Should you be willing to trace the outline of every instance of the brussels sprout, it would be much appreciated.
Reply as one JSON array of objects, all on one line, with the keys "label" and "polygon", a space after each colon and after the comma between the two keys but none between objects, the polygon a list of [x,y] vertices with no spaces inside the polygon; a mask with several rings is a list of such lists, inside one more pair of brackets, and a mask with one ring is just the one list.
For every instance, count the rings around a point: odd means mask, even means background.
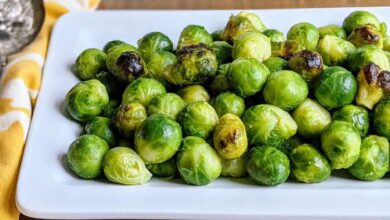
[{"label": "brussels sprout", "polygon": [[240,157],[247,151],[248,145],[245,127],[243,123],[239,117],[233,114],[228,113],[224,115],[220,118],[218,123],[215,129],[213,137],[213,145],[219,155],[224,159],[235,159]]},{"label": "brussels sprout", "polygon": [[249,143],[251,145],[261,145],[274,146],[276,147],[283,143],[285,140],[291,137],[296,134],[297,128],[297,124],[287,112],[275,106],[266,104],[260,104],[249,108],[245,111],[242,117],[243,122],[245,126],[248,137]]},{"label": "brussels sprout", "polygon": [[148,72],[149,70],[149,75],[153,78],[164,84],[164,85],[168,85],[167,79],[167,75],[166,75],[170,66],[174,64],[176,61],[176,56],[173,54],[167,51],[161,51],[155,53],[151,55],[148,63],[147,64]]},{"label": "brussels sprout", "polygon": [[118,97],[122,94],[125,87],[124,84],[123,84],[114,77],[110,72],[106,71],[101,71],[96,75],[96,79],[100,81],[105,87],[110,97]]},{"label": "brussels sprout", "polygon": [[283,70],[287,68],[289,63],[288,61],[282,58],[278,57],[270,57],[270,58],[264,61],[263,64],[270,70],[270,74],[271,73]]},{"label": "brussels sprout", "polygon": [[231,113],[236,115],[240,118],[245,109],[245,102],[243,98],[231,92],[225,92],[218,95],[213,102],[213,106],[215,110],[219,117],[223,116],[224,114]]},{"label": "brussels sprout", "polygon": [[97,136],[101,138],[107,142],[110,146],[112,146],[116,145],[117,141],[117,135],[111,123],[110,118],[102,117],[96,117],[91,120],[87,122],[84,128],[86,134],[92,134]]},{"label": "brussels sprout", "polygon": [[71,144],[68,150],[67,156],[67,160],[69,168],[77,175],[82,178],[87,179],[92,179],[97,177],[100,175],[103,158],[105,154],[109,149],[108,144],[102,139],[95,135],[86,134],[88,135],[82,135]]},{"label": "brussels sprout", "polygon": [[381,30],[382,34],[385,35],[386,31],[385,24],[381,24],[377,17],[373,14],[367,11],[354,11],[345,18],[342,25],[343,29],[346,31],[347,35],[351,33],[352,31],[358,27],[368,24],[370,24]]},{"label": "brussels sprout", "polygon": [[294,109],[300,105],[306,98],[309,92],[308,87],[306,83],[299,74],[292,71],[285,70],[272,73],[264,87],[263,93],[265,102],[272,104],[281,108],[284,110],[289,111]]},{"label": "brussels sprout", "polygon": [[292,150],[290,154],[291,166],[291,173],[293,177],[297,180],[301,182],[308,183],[317,183],[325,181],[329,177],[331,173],[331,169],[329,164],[326,158],[315,148],[309,144],[303,144],[296,147]]},{"label": "brussels sprout", "polygon": [[355,128],[352,123],[343,121],[336,120],[329,124],[328,128],[325,128],[321,136],[321,146],[324,153],[329,160],[331,165],[332,169],[337,169],[348,168],[354,164],[358,159],[360,151],[361,139],[359,133]]},{"label": "brussels sprout", "polygon": [[247,174],[246,167],[246,154],[245,154],[240,157],[235,159],[229,160],[222,160],[222,170],[221,175],[224,176],[228,176],[236,178],[243,177]]},{"label": "brussels sprout", "polygon": [[390,34],[388,37],[387,35],[384,39],[383,46],[383,50],[386,51],[390,52]]},{"label": "brussels sprout", "polygon": [[132,102],[134,103],[120,105],[117,110],[112,119],[115,127],[116,127],[121,135],[127,138],[132,138],[136,129],[140,126],[140,125],[147,117],[146,109],[145,108],[142,104],[136,102]]},{"label": "brussels sprout", "polygon": [[310,82],[314,81],[320,74],[322,72],[323,68],[323,62],[322,58],[320,54],[314,51],[304,50],[303,50],[292,56],[288,62],[289,66],[290,69],[300,74],[305,81]]},{"label": "brussels sprout", "polygon": [[280,54],[280,50],[282,45],[285,40],[284,37],[284,33],[275,29],[268,29],[264,31],[263,34],[270,38],[272,52],[272,56],[276,56]]},{"label": "brussels sprout", "polygon": [[341,39],[345,40],[346,38],[346,34],[344,30],[340,26],[336,25],[327,25],[318,28],[319,32],[320,38],[324,38],[326,35],[330,35],[335,36]]},{"label": "brussels sprout", "polygon": [[351,174],[358,179],[362,180],[371,181],[376,180],[382,178],[389,169],[389,144],[386,138],[374,135],[366,136],[362,141],[359,158],[352,166],[348,169]]},{"label": "brussels sprout", "polygon": [[384,51],[380,49],[373,45],[367,45],[357,49],[351,54],[350,55],[348,59],[349,63],[349,65],[352,71],[357,72],[365,65],[371,63],[373,63],[377,65],[383,70],[390,70],[390,62],[386,55]]},{"label": "brussels sprout", "polygon": [[331,122],[331,116],[329,112],[315,101],[308,98],[293,112],[292,116],[296,123],[297,123],[298,129],[297,131],[299,135],[309,138],[312,137],[316,137],[320,135],[326,126],[328,126]]},{"label": "brussels sprout", "polygon": [[203,44],[198,44],[200,45],[189,46],[178,52],[178,59],[173,65],[168,68],[167,73],[167,79],[171,84],[180,86],[184,85],[199,84],[205,82],[208,78],[216,75],[218,67],[218,62],[216,56],[213,51]]},{"label": "brussels sprout", "polygon": [[266,146],[261,147],[255,147],[250,150],[247,162],[246,168],[249,175],[257,184],[272,186],[280,184],[286,181],[290,173],[290,163],[288,157],[283,153],[274,147]]},{"label": "brussels sprout", "polygon": [[103,48],[103,53],[104,51],[107,55],[112,49],[113,48],[118,45],[124,44],[128,44],[123,41],[119,40],[113,40],[108,42],[107,42]]},{"label": "brussels sprout", "polygon": [[302,144],[300,139],[296,136],[294,136],[284,141],[279,145],[274,147],[281,151],[287,155],[289,155],[292,149],[293,149],[298,146]]},{"label": "brussels sprout", "polygon": [[103,169],[104,173],[108,180],[117,183],[121,184],[132,185],[143,184],[149,181],[152,175],[145,166],[144,162],[142,160],[132,149],[125,147],[116,147],[108,151],[104,157],[103,164]]},{"label": "brussels sprout", "polygon": [[117,108],[119,107],[120,103],[118,100],[114,99],[110,100],[109,102],[103,110],[102,115],[102,116],[110,118],[115,114]]},{"label": "brussels sprout", "polygon": [[210,97],[207,91],[203,86],[199,85],[189,85],[191,86],[187,86],[177,91],[177,94],[183,99],[185,103],[189,104],[194,102],[201,101],[209,102],[210,101]]},{"label": "brussels sprout", "polygon": [[76,76],[82,80],[87,80],[95,78],[97,73],[98,73],[106,68],[105,64],[107,55],[102,51],[98,49],[94,48],[90,48],[83,51],[77,58],[75,64]]},{"label": "brussels sprout", "polygon": [[176,157],[172,157],[172,158],[164,162],[155,164],[146,164],[147,169],[155,176],[159,177],[163,177],[168,179],[172,179],[176,177],[177,173]]},{"label": "brussels sprout", "polygon": [[369,127],[369,116],[367,111],[363,108],[358,106],[352,105],[346,105],[333,113],[332,119],[335,120],[344,121],[352,123],[354,127],[358,130],[361,137],[363,137],[367,134]]},{"label": "brussels sprout", "polygon": [[171,40],[170,40],[168,36],[160,32],[152,32],[145,35],[140,39],[139,39],[137,43],[138,45],[138,50],[140,51],[142,56],[144,60],[148,62],[153,54],[157,52],[164,51],[172,52],[173,50],[173,44]]},{"label": "brussels sprout", "polygon": [[219,65],[228,63],[232,61],[232,46],[226,42],[224,41],[215,41],[211,44],[211,48],[216,55],[217,60]]},{"label": "brussels sprout", "polygon": [[344,105],[352,103],[356,93],[357,88],[357,84],[355,79],[351,72],[341,67],[334,66],[336,67],[329,67],[323,71],[323,72],[316,81],[315,86],[314,94],[319,103],[323,106],[329,109],[332,109],[340,107]]},{"label": "brussels sprout", "polygon": [[177,50],[181,50],[185,47],[192,46],[200,44],[204,44],[208,46],[210,46],[213,41],[212,37],[203,26],[195,25],[187,25],[182,31],[180,35],[178,43]]},{"label": "brussels sprout", "polygon": [[163,94],[155,97],[151,100],[149,105],[148,108],[148,114],[151,115],[156,113],[165,115],[170,117],[175,120],[180,112],[183,110],[186,104],[179,96],[173,93],[166,93],[168,94]]},{"label": "brussels sprout", "polygon": [[298,41],[294,40],[286,40],[286,41],[282,43],[280,50],[279,55],[280,56],[288,60],[289,59],[297,53],[304,49],[305,49]]},{"label": "brussels sprout", "polygon": [[327,65],[332,66],[340,66],[347,62],[348,60],[348,56],[352,54],[355,50],[355,46],[351,43],[335,36],[329,35],[325,35],[319,42],[317,46],[317,50],[323,58],[323,62]]},{"label": "brussels sprout", "polygon": [[182,139],[182,131],[180,126],[178,123],[167,116],[159,114],[154,114],[149,117],[137,128],[135,136],[135,143],[136,149],[142,159],[147,163],[161,163],[170,159],[178,150],[180,146]]},{"label": "brussels sprout", "polygon": [[220,158],[213,148],[202,139],[198,137],[189,136],[184,138],[182,146],[178,154],[177,161],[177,166],[180,174],[184,181],[189,184],[198,185],[206,185],[210,183],[219,177],[221,173],[222,167],[222,163]]},{"label": "brussels sprout", "polygon": [[356,103],[360,105],[364,106],[370,109],[372,109],[377,102],[383,97],[384,93],[390,93],[390,72],[386,71],[381,71],[379,67],[373,63],[369,63],[362,68],[359,72],[357,77],[358,85],[358,91],[356,97]]},{"label": "brussels sprout", "polygon": [[128,85],[125,90],[122,97],[122,104],[127,104],[133,102],[138,102],[147,107],[148,106],[151,99],[159,95],[165,94],[167,93],[165,88],[161,83],[156,80],[148,78],[139,78]]},{"label": "brussels sprout", "polygon": [[205,139],[210,136],[218,122],[218,116],[212,106],[206,102],[202,101],[197,101],[199,102],[194,102],[187,105],[181,113],[179,114],[178,121],[182,125],[183,133],[187,136],[195,136],[200,137]]},{"label": "brussels sprout", "polygon": [[383,48],[383,39],[382,35],[378,29],[374,26],[370,24],[366,24],[366,25],[355,28],[348,37],[348,40],[352,43],[357,47],[360,47],[366,45],[374,45],[378,47],[379,48]]},{"label": "brussels sprout", "polygon": [[263,86],[266,81],[268,76],[270,73],[267,67],[254,58],[239,58],[231,63],[227,76],[229,84],[231,87],[232,91],[241,96],[246,97],[254,95],[261,90]]},{"label": "brussels sprout", "polygon": [[313,50],[316,48],[319,38],[319,30],[313,25],[309,23],[305,22],[301,22],[301,23],[296,24],[291,27],[287,34],[287,39],[290,40],[294,40],[298,42],[303,48],[309,50]]},{"label": "brussels sprout", "polygon": [[89,80],[78,83],[67,93],[65,101],[65,108],[72,118],[78,121],[83,122],[87,121],[100,114],[109,102],[109,97],[105,87],[101,82],[95,79]]},{"label": "brussels sprout", "polygon": [[243,35],[235,41],[234,42],[232,52],[232,56],[235,60],[236,59],[240,57],[249,58],[254,58],[261,62],[267,59],[271,56],[271,46],[270,39],[264,35],[260,33],[256,32],[251,32]]},{"label": "brussels sprout", "polygon": [[390,116],[390,100],[389,98],[385,98],[377,104],[374,111],[373,124],[377,134],[386,137],[389,141],[390,139],[390,119],[389,114]]},{"label": "brussels sprout", "polygon": [[222,37],[223,30],[221,29],[222,30],[217,30],[211,33],[211,34],[213,41],[221,41],[223,40]]}]

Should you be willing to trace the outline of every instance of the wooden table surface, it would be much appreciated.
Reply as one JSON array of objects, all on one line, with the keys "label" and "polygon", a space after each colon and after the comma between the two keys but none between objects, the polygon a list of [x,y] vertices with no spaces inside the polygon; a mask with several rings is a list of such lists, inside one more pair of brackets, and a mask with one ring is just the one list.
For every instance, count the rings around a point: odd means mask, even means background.
[{"label": "wooden table surface", "polygon": [[[102,0],[99,9],[258,9],[281,8],[304,8],[327,7],[353,7],[376,6],[390,6],[390,0]],[[21,215],[20,220],[32,220],[34,219]]]}]

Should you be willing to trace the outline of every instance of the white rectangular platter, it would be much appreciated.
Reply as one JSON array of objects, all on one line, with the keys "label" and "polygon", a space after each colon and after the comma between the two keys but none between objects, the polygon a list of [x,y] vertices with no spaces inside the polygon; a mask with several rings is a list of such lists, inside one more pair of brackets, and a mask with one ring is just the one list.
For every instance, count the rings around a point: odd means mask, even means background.
[{"label": "white rectangular platter", "polygon": [[[179,180],[171,182],[154,178],[149,183],[139,186],[124,186],[106,182],[102,180],[91,181],[81,180],[70,173],[66,167],[64,160],[68,146],[80,133],[83,128],[65,116],[63,105],[64,98],[67,92],[78,80],[72,73],[70,68],[78,54],[84,49],[91,47],[102,47],[108,40],[119,39],[136,45],[136,41],[148,32],[160,31],[170,36],[175,43],[181,31],[187,24],[197,24],[205,26],[210,32],[224,27],[230,15],[239,11],[228,11],[104,11],[85,13],[73,13],[63,16],[57,23],[53,32],[46,64],[44,70],[44,76],[26,146],[17,188],[17,204],[21,212],[31,217],[71,219],[92,218],[129,218],[142,219],[146,218],[177,219],[307,219],[375,219],[390,218],[390,180],[388,176],[378,182],[365,182],[354,180],[343,175],[334,175],[328,181],[313,185],[290,182],[274,187],[257,186],[246,180],[221,178],[212,184],[200,187],[186,185]],[[307,21],[319,26],[327,24],[340,24],[349,13],[359,8],[340,8],[334,9],[254,10],[263,20],[268,27],[286,31],[295,23]],[[381,8],[360,8],[375,13],[380,19],[390,24],[390,6]]]}]

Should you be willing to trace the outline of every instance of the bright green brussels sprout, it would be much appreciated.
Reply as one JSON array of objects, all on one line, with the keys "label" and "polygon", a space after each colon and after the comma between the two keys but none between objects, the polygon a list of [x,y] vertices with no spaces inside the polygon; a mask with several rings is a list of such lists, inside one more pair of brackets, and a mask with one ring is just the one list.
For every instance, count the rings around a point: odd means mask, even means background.
[{"label": "bright green brussels sprout", "polygon": [[340,107],[344,105],[352,103],[354,99],[357,89],[357,83],[352,73],[341,67],[335,66],[333,67],[329,67],[323,71],[324,72],[320,75],[315,84],[314,94],[316,98],[320,104],[328,109],[332,109]]},{"label": "bright green brussels sprout", "polygon": [[331,173],[331,169],[328,161],[316,148],[309,144],[303,144],[296,147],[292,150],[290,154],[291,168],[291,173],[293,177],[297,180],[301,182],[308,183],[317,183],[325,181],[329,177]]},{"label": "bright green brussels sprout", "polygon": [[352,123],[354,127],[358,130],[361,137],[363,137],[367,134],[369,127],[369,116],[367,111],[363,108],[358,106],[352,105],[345,105],[335,112],[334,111],[332,119],[335,120],[344,121]]},{"label": "bright green brussels sprout", "polygon": [[134,103],[124,104],[120,105],[114,115],[112,120],[113,120],[114,125],[118,130],[121,135],[127,138],[132,138],[136,129],[137,129],[144,120],[148,117],[146,111],[145,107],[141,104],[136,102],[132,102]]},{"label": "bright green brussels sprout", "polygon": [[331,116],[329,112],[314,100],[308,98],[293,112],[292,116],[296,123],[298,127],[297,133],[302,136],[308,138],[312,137],[316,137],[320,135],[326,126],[328,126],[331,122]]},{"label": "bright green brussels sprout", "polygon": [[276,56],[280,55],[280,50],[282,45],[285,40],[284,35],[284,33],[275,29],[268,29],[264,31],[263,34],[270,38],[272,52],[272,56]]},{"label": "bright green brussels sprout", "polygon": [[165,94],[167,93],[165,88],[161,83],[156,80],[148,78],[139,78],[128,85],[125,90],[122,97],[122,104],[127,104],[133,102],[138,102],[147,107],[148,106],[151,99],[159,95]]},{"label": "bright green brussels sprout", "polygon": [[358,160],[348,169],[351,174],[358,179],[363,180],[370,181],[377,180],[383,177],[389,169],[389,144],[386,138],[374,135],[371,135],[364,138],[361,145],[360,154]]},{"label": "bright green brussels sprout", "polygon": [[245,111],[242,117],[243,122],[246,128],[247,133],[250,146],[251,145],[261,145],[274,146],[276,147],[283,143],[285,140],[291,137],[296,134],[297,128],[297,124],[287,112],[275,106],[266,104],[259,104],[261,105],[256,105],[249,108]]},{"label": "bright green brussels sprout", "polygon": [[213,41],[221,41],[223,40],[222,37],[223,30],[221,29],[222,30],[217,30],[211,33],[211,34]]},{"label": "bright green brussels sprout", "polygon": [[212,37],[203,26],[195,25],[187,25],[182,31],[180,35],[178,43],[177,50],[181,50],[185,47],[192,46],[200,44],[204,44],[208,46],[210,46],[211,45],[213,41]]},{"label": "bright green brussels sprout", "polygon": [[210,136],[218,122],[218,116],[213,107],[208,103],[204,101],[197,101],[199,102],[194,102],[187,105],[181,113],[179,114],[178,121],[182,125],[183,133],[187,136],[195,136],[200,137],[205,139]]},{"label": "bright green brussels sprout", "polygon": [[148,114],[151,115],[156,113],[165,115],[170,117],[175,120],[180,112],[183,110],[186,104],[179,96],[173,93],[168,93],[166,94],[158,95],[151,100],[149,105],[148,108]]},{"label": "bright green brussels sprout", "polygon": [[386,36],[383,42],[383,50],[386,51],[390,52],[390,35],[388,36]]},{"label": "bright green brussels sprout", "polygon": [[342,25],[343,29],[346,31],[347,35],[351,33],[355,28],[368,24],[370,24],[381,30],[382,35],[383,34],[384,36],[386,32],[386,28],[384,23],[380,23],[380,22],[376,16],[370,12],[366,11],[354,11],[345,18]]},{"label": "bright green brussels sprout", "polygon": [[211,48],[216,55],[217,60],[219,65],[228,63],[232,61],[232,46],[228,43],[224,41],[215,41],[211,44]]},{"label": "bright green brussels sprout", "polygon": [[246,176],[247,173],[246,168],[246,154],[245,154],[240,157],[235,159],[229,160],[222,160],[222,170],[221,175],[223,176],[227,176],[237,178]]},{"label": "bright green brussels sprout", "polygon": [[379,48],[383,48],[383,40],[382,33],[374,26],[370,24],[365,24],[367,25],[357,27],[352,31],[348,37],[348,41],[349,41],[355,45],[356,47],[360,47],[366,45],[374,45],[378,47]]},{"label": "bright green brussels sprout", "polygon": [[68,150],[67,156],[67,160],[69,168],[77,175],[82,178],[87,179],[91,179],[95,178],[99,176],[101,172],[102,163],[104,155],[109,149],[108,144],[102,139],[95,135],[86,134],[88,135],[82,135],[71,144]]},{"label": "bright green brussels sprout", "polygon": [[227,76],[229,84],[231,87],[232,91],[241,96],[245,98],[246,97],[254,95],[259,92],[262,88],[268,77],[270,73],[267,67],[254,58],[238,58],[231,63]]},{"label": "bright green brussels sprout", "polygon": [[348,56],[352,54],[356,49],[354,45],[351,43],[335,36],[329,35],[325,35],[319,42],[317,46],[317,50],[323,58],[323,62],[327,65],[332,66],[340,66],[345,64],[348,60]]},{"label": "bright green brussels sprout", "polygon": [[282,58],[278,57],[270,57],[270,58],[264,61],[263,64],[270,70],[270,74],[271,73],[283,70],[287,68],[289,63],[288,61]]},{"label": "bright green brussels sprout", "polygon": [[286,181],[290,173],[290,162],[288,158],[284,153],[273,147],[267,146],[259,146],[251,149],[249,153],[246,168],[249,175],[257,184],[272,186],[280,184]]},{"label": "bright green brussels sprout", "polygon": [[182,140],[182,131],[180,125],[175,121],[169,117],[164,115],[158,114],[153,114],[146,119],[137,129],[135,135],[135,143],[136,149],[141,158],[147,163],[161,163],[168,160],[175,155],[179,148]]},{"label": "bright green brussels sprout", "polygon": [[346,38],[346,34],[344,30],[340,26],[336,25],[327,25],[318,28],[319,32],[320,38],[324,38],[326,35],[330,35],[335,36],[341,39],[345,40]]},{"label": "bright green brussels sprout", "polygon": [[87,80],[91,79],[96,78],[96,74],[105,69],[106,68],[105,64],[107,55],[102,51],[98,49],[94,48],[90,48],[83,51],[77,58],[75,63],[76,75],[76,76],[82,80]]},{"label": "bright green brussels sprout", "polygon": [[77,83],[67,94],[65,101],[65,108],[72,118],[78,121],[83,122],[87,121],[100,114],[107,105],[109,101],[109,97],[105,87],[101,82],[95,79],[90,80]]},{"label": "bright green brussels sprout", "polygon": [[247,150],[248,144],[245,127],[243,123],[239,117],[231,113],[227,113],[220,118],[218,123],[215,128],[213,136],[213,145],[220,157],[224,159],[235,159],[241,157]]},{"label": "bright green brussels sprout", "polygon": [[389,98],[385,98],[377,104],[374,111],[373,124],[377,134],[386,137],[389,141],[390,139],[390,100]]},{"label": "bright green brussels sprout", "polygon": [[249,58],[254,58],[261,62],[262,62],[267,59],[271,56],[271,46],[270,39],[266,36],[260,33],[256,32],[251,32],[243,35],[235,41],[234,42],[232,52],[232,56],[235,60],[236,59],[240,57]]},{"label": "bright green brussels sprout", "polygon": [[214,52],[204,44],[200,44],[198,45],[190,46],[185,48],[178,52],[178,56],[177,60],[167,71],[167,80],[170,84],[181,86],[185,85],[198,84],[205,82],[208,78],[216,75],[218,67],[218,61]]},{"label": "bright green brussels sprout", "polygon": [[323,69],[323,60],[320,54],[314,51],[304,50],[302,50],[294,55],[288,62],[289,66],[290,69],[300,74],[305,81],[309,82],[313,82],[321,73]]},{"label": "bright green brussels sprout", "polygon": [[104,173],[108,180],[116,183],[128,185],[132,185],[143,184],[150,180],[152,175],[145,166],[144,162],[142,160],[132,149],[125,147],[115,147],[108,151],[104,157],[103,164],[103,169]]},{"label": "bright green brussels sprout", "polygon": [[140,39],[139,39],[137,43],[138,45],[138,49],[142,56],[144,60],[148,62],[153,54],[157,52],[164,51],[172,52],[173,50],[173,44],[171,40],[170,40],[168,36],[160,32],[152,32],[145,35]]},{"label": "bright green brussels sprout", "polygon": [[124,84],[116,79],[110,72],[106,71],[101,71],[96,75],[96,79],[100,81],[105,87],[110,97],[120,97],[121,93],[122,94],[125,87]]},{"label": "bright green brussels sprout", "polygon": [[219,94],[212,103],[215,110],[219,117],[223,116],[224,114],[231,113],[236,115],[240,118],[245,109],[245,102],[243,98],[231,92],[225,92],[220,94]]},{"label": "bright green brussels sprout", "polygon": [[365,65],[371,63],[373,63],[377,65],[383,70],[390,70],[390,62],[385,53],[383,50],[373,45],[367,45],[361,47],[357,49],[351,54],[350,55],[348,59],[349,63],[349,65],[352,71],[357,72]]},{"label": "bright green brussels sprout", "polygon": [[166,74],[167,74],[169,67],[175,63],[176,61],[176,56],[173,54],[167,51],[159,51],[161,52],[156,52],[151,55],[149,60],[147,64],[149,75],[153,78],[157,80],[165,85],[168,85],[167,78]]},{"label": "bright green brussels sprout", "polygon": [[282,43],[278,56],[280,56],[288,60],[297,53],[304,49],[305,49],[298,41],[294,40],[286,40],[286,41]]},{"label": "bright green brussels sprout", "polygon": [[192,136],[187,136],[183,141],[182,147],[179,152],[177,158],[177,166],[180,174],[184,181],[189,184],[198,185],[206,185],[210,183],[219,177],[221,173],[222,167],[222,163],[220,158],[211,146],[205,141],[201,138]]},{"label": "bright green brussels sprout", "polygon": [[336,120],[336,121],[331,122],[327,128],[325,128],[321,136],[321,146],[324,153],[329,160],[331,165],[332,169],[337,169],[348,168],[354,164],[357,160],[359,156],[360,151],[361,139],[359,133],[353,125],[353,124],[349,122],[341,121]]},{"label": "bright green brussels sprout", "polygon": [[319,38],[319,30],[313,25],[309,23],[305,22],[301,22],[301,23],[296,24],[291,27],[287,34],[287,39],[290,40],[294,40],[298,42],[303,48],[309,50],[313,50],[316,48]]},{"label": "bright green brussels sprout", "polygon": [[217,95],[229,89],[230,87],[227,77],[227,75],[230,65],[230,63],[226,64],[223,64],[218,67],[218,73],[213,79],[209,85],[209,90],[213,95]]},{"label": "bright green brussels sprout", "polygon": [[171,179],[175,178],[177,174],[177,170],[176,159],[177,158],[173,157],[172,158],[164,162],[155,164],[146,164],[147,169],[155,176],[160,177]]},{"label": "bright green brussels sprout", "polygon": [[117,135],[115,131],[113,126],[112,126],[110,118],[104,117],[96,117],[87,122],[84,128],[86,134],[92,134],[97,136],[104,140],[111,146],[113,146],[117,144]]},{"label": "bright green brussels sprout", "polygon": [[177,91],[177,94],[181,97],[184,102],[188,104],[199,101],[203,101],[208,102],[210,101],[210,97],[207,91],[203,86],[199,85],[189,85],[191,86],[187,86]]},{"label": "bright green brussels sprout", "polygon": [[102,115],[102,116],[110,118],[115,114],[117,108],[119,107],[120,103],[118,100],[114,99],[110,100],[109,102],[103,110]]},{"label": "bright green brussels sprout", "polygon": [[289,111],[294,109],[300,105],[306,98],[309,92],[308,87],[306,83],[299,74],[288,70],[285,70],[272,73],[268,79],[267,83],[265,84],[263,92],[264,100],[268,103],[272,104],[281,108],[284,110]]},{"label": "bright green brussels sprout", "polygon": [[112,49],[113,48],[118,45],[125,44],[129,45],[123,41],[119,40],[113,40],[108,42],[107,42],[103,48],[103,50],[107,55]]}]

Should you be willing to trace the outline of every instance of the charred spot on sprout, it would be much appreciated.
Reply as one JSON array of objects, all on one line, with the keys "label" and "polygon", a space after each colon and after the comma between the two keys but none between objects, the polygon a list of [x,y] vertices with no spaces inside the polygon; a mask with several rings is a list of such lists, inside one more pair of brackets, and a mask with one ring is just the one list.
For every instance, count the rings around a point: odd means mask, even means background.
[{"label": "charred spot on sprout", "polygon": [[141,63],[141,57],[131,52],[123,52],[118,58],[116,62],[116,63],[122,70],[128,74],[131,74],[135,76],[136,77],[142,74],[144,70],[144,68],[142,64]]},{"label": "charred spot on sprout", "polygon": [[323,69],[323,62],[322,58],[320,54],[314,51],[304,50],[303,50],[293,56],[289,61],[289,67],[296,72],[301,74],[302,78],[303,78],[307,81],[310,82],[316,79],[322,71]]}]

